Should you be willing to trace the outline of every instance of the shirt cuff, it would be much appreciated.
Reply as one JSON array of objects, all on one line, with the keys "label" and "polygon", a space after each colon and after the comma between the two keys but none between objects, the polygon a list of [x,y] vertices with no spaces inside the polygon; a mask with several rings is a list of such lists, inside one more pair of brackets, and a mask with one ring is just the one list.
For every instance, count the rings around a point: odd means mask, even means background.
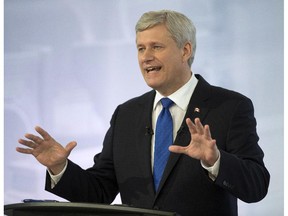
[{"label": "shirt cuff", "polygon": [[221,155],[219,150],[219,156],[217,160],[214,164],[213,166],[209,167],[205,166],[203,162],[201,160],[200,163],[201,161],[201,166],[208,171],[208,175],[211,180],[215,181],[215,180],[217,177],[219,172],[220,164],[220,159]]},{"label": "shirt cuff", "polygon": [[67,159],[66,162],[65,166],[62,171],[58,174],[57,175],[53,175],[49,169],[47,169],[48,172],[50,176],[51,182],[51,189],[53,189],[60,180],[61,179],[63,175],[66,170],[68,163]]}]

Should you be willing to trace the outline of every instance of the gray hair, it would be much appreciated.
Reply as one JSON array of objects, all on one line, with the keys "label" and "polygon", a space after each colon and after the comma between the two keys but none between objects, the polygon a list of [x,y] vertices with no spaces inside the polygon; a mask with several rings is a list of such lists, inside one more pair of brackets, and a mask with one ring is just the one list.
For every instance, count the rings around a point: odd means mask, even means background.
[{"label": "gray hair", "polygon": [[178,12],[169,10],[161,10],[159,11],[152,11],[144,13],[140,18],[137,23],[135,27],[135,33],[140,32],[161,24],[165,24],[169,32],[179,48],[182,48],[189,41],[192,45],[193,51],[192,55],[188,61],[190,68],[193,62],[196,50],[196,29],[192,21],[184,15]]}]

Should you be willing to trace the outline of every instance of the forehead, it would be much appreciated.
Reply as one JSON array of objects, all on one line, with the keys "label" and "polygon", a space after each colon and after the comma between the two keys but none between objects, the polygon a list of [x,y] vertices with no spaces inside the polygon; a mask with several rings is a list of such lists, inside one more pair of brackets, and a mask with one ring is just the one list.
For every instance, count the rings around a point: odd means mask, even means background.
[{"label": "forehead", "polygon": [[140,44],[142,44],[154,42],[154,43],[159,42],[171,42],[172,38],[171,35],[164,24],[160,24],[162,25],[157,25],[151,28],[149,28],[143,31],[139,32],[136,33],[136,41],[137,45]]}]

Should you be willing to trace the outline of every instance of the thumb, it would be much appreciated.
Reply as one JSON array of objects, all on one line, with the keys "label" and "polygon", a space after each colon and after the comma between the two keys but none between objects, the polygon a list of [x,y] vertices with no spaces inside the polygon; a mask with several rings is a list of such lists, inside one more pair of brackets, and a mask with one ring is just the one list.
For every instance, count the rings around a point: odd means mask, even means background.
[{"label": "thumb", "polygon": [[169,147],[169,151],[175,153],[181,153],[179,154],[184,153],[186,152],[186,147],[176,145],[172,145],[170,146]]},{"label": "thumb", "polygon": [[65,148],[68,153],[69,156],[71,152],[76,146],[77,144],[77,142],[73,141],[69,143],[68,143]]}]

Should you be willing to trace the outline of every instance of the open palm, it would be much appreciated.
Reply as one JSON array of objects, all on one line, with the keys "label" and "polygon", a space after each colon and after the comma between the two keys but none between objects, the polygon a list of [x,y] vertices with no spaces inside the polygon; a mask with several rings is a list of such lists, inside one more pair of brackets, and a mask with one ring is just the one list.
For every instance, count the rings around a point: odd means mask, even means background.
[{"label": "open palm", "polygon": [[184,146],[173,145],[169,147],[169,151],[176,153],[182,153],[187,155],[193,158],[201,160],[204,164],[208,166],[212,166],[216,161],[219,155],[219,152],[216,144],[216,140],[212,139],[209,127],[208,125],[203,126],[199,118],[195,118],[195,123],[192,122],[191,119],[187,118],[186,123],[189,129],[189,131],[191,135],[191,140],[188,146],[182,147]]},{"label": "open palm", "polygon": [[26,134],[25,136],[28,140],[23,139],[19,139],[19,143],[30,148],[25,148],[17,147],[16,150],[21,153],[33,155],[41,164],[45,166],[49,169],[55,174],[61,171],[64,167],[67,159],[72,150],[76,146],[76,142],[71,142],[67,144],[65,148],[60,144],[44,130],[40,127],[37,126],[35,129],[41,136],[41,137],[31,134]]}]

